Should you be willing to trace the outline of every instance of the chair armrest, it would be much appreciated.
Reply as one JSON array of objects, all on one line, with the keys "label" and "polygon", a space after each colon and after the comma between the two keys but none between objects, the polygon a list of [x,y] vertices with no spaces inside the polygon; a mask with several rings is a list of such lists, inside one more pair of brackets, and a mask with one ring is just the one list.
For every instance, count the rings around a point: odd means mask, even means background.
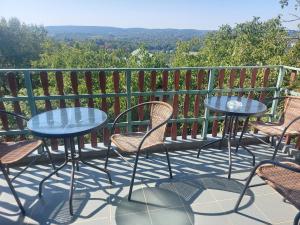
[{"label": "chair armrest", "polygon": [[4,110],[0,110],[0,114],[6,114],[11,115],[17,118],[23,119],[23,120],[27,121],[30,120],[26,117],[22,115],[11,112],[6,111]]},{"label": "chair armrest", "polygon": [[286,132],[291,125],[297,121],[300,120],[300,116],[297,117],[290,122],[285,128],[282,133],[278,141],[278,144],[276,146],[272,159],[274,160],[276,155],[278,151],[283,138],[284,137]]},{"label": "chair armrest", "polygon": [[272,165],[280,167],[285,169],[290,170],[297,173],[300,173],[300,169],[295,167],[293,167],[281,162],[273,160],[264,160],[262,161],[254,168],[255,170],[260,167],[267,164],[272,164]]},{"label": "chair armrest", "polygon": [[273,103],[274,100],[283,100],[287,98],[289,96],[279,96],[281,97],[276,97],[268,98],[264,99],[263,103],[267,105],[268,108],[268,104]]}]

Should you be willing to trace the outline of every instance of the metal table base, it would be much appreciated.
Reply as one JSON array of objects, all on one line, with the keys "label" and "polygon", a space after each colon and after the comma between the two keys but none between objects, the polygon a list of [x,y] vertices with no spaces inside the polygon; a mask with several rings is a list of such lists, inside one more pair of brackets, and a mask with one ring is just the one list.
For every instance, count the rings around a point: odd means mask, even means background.
[{"label": "metal table base", "polygon": [[[78,172],[79,171],[79,167],[78,163],[80,162],[93,168],[98,169],[98,170],[107,174],[110,184],[112,184],[112,182],[111,177],[109,173],[106,169],[98,167],[92,164],[87,162],[82,158],[80,145],[79,142],[79,138],[77,138],[78,142],[78,155],[76,152],[75,148],[74,137],[69,137],[64,139],[65,157],[65,159],[64,163],[51,173],[42,180],[39,185],[39,197],[42,197],[42,191],[43,183],[48,179],[58,172],[60,170],[64,168],[70,161],[72,165],[72,169],[70,175],[71,177],[69,195],[69,210],[71,215],[73,215],[73,206],[72,201],[73,197],[74,185],[74,180],[75,170],[76,168]],[[69,154],[67,143],[68,141],[70,144],[70,152]]]},{"label": "metal table base", "polygon": [[221,138],[200,146],[197,157],[198,159],[200,155],[200,153],[203,148],[213,144],[219,142],[219,149],[223,148],[222,147],[222,144],[225,139],[227,139],[228,147],[228,179],[232,178],[231,177],[232,163],[232,149],[231,142],[233,139],[236,143],[235,153],[237,153],[240,146],[242,146],[252,157],[252,165],[255,166],[255,155],[245,146],[241,144],[242,139],[244,134],[246,131],[248,125],[249,119],[249,117],[246,117],[241,134],[237,142],[236,140],[238,123],[239,121],[238,116],[233,115],[227,116],[226,114],[224,123],[224,127]]}]

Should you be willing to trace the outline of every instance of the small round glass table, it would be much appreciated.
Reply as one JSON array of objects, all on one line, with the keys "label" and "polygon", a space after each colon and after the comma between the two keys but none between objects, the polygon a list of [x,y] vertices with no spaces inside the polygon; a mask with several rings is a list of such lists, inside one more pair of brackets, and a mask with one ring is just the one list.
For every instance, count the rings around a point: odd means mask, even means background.
[{"label": "small round glass table", "polygon": [[[207,109],[215,112],[225,114],[224,128],[221,138],[208,143],[201,146],[198,153],[197,157],[199,157],[201,149],[217,142],[220,142],[219,148],[221,149],[223,140],[227,138],[228,144],[228,163],[229,161],[228,177],[230,180],[232,167],[231,144],[232,139],[236,140],[237,127],[239,122],[239,117],[243,117],[246,118],[244,123],[243,128],[237,143],[236,144],[236,153],[241,143],[242,138],[247,128],[250,116],[259,116],[263,114],[267,111],[266,105],[256,100],[250,99],[244,97],[230,96],[215,96],[206,98],[204,103]],[[242,145],[243,148],[252,156],[253,162],[253,167],[255,164],[255,156],[246,146]]]},{"label": "small round glass table", "polygon": [[[65,160],[63,164],[43,179],[39,185],[39,198],[42,194],[42,186],[45,181],[55,174],[70,162],[72,163],[71,179],[69,197],[69,206],[70,214],[73,215],[73,209],[72,200],[74,185],[74,178],[75,168],[79,169],[78,165],[78,161],[106,173],[111,184],[112,181],[109,173],[106,169],[98,167],[92,164],[87,162],[82,158],[80,145],[78,143],[78,152],[76,152],[74,140],[75,136],[78,140],[78,136],[84,135],[101,128],[107,123],[107,116],[105,112],[94,108],[75,107],[73,108],[62,108],[49,111],[34,116],[27,122],[27,126],[33,135],[44,138],[63,138],[65,147]],[[67,143],[69,143],[69,149]]]}]

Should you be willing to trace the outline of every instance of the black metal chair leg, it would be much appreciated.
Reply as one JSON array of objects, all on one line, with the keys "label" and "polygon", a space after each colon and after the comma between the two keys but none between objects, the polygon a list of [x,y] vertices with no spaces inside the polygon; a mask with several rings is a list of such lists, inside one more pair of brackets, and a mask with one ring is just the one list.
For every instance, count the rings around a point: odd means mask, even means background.
[{"label": "black metal chair leg", "polygon": [[247,127],[248,127],[249,117],[247,117],[244,123],[244,124],[241,135],[240,135],[236,148],[235,152],[237,153],[238,151],[238,149],[241,143],[243,136],[246,131]]},{"label": "black metal chair leg", "polygon": [[133,171],[131,182],[129,191],[128,200],[130,201],[131,199],[132,191],[134,183],[135,176],[137,167],[138,160],[139,156],[139,152],[137,152],[137,153],[134,166]]},{"label": "black metal chair leg", "polygon": [[110,139],[107,147],[106,157],[104,169],[106,170],[108,165],[109,155],[111,146],[111,142]]},{"label": "black metal chair leg", "polygon": [[166,152],[166,156],[169,170],[169,174],[171,179],[173,178],[171,167],[171,163],[170,162],[168,150],[166,146],[164,146]]},{"label": "black metal chair leg", "polygon": [[299,225],[300,215],[300,210],[296,215],[294,219],[293,225]]},{"label": "black metal chair leg", "polygon": [[243,190],[239,197],[239,198],[234,208],[234,210],[236,213],[243,197],[246,192],[246,191],[248,188],[251,181],[254,176],[257,169],[257,168],[263,164],[264,164],[263,160],[262,162],[258,164],[258,165],[253,168],[247,180]]},{"label": "black metal chair leg", "polygon": [[24,209],[20,200],[13,186],[9,177],[5,168],[3,164],[0,163],[0,167],[7,183],[17,203],[23,215],[25,214],[25,209]]}]

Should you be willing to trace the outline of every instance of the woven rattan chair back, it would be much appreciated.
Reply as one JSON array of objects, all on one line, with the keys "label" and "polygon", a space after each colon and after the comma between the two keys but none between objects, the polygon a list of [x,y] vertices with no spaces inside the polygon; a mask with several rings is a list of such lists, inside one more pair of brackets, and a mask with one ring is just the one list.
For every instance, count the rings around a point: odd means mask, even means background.
[{"label": "woven rattan chair back", "polygon": [[[284,127],[288,125],[289,123],[300,115],[300,97],[292,96],[290,96],[286,98],[285,102],[283,115],[282,119],[283,125]],[[300,120],[298,120],[289,127],[289,131],[290,130],[300,131]]]},{"label": "woven rattan chair back", "polygon": [[[149,137],[152,141],[157,142],[163,142],[165,138],[165,132],[167,124],[167,121],[171,118],[173,111],[173,110],[172,106],[164,102],[154,101],[152,103],[151,101],[150,118],[150,129],[152,129],[158,126],[160,126],[160,127],[151,133]],[[159,125],[164,124],[161,126]]]}]

